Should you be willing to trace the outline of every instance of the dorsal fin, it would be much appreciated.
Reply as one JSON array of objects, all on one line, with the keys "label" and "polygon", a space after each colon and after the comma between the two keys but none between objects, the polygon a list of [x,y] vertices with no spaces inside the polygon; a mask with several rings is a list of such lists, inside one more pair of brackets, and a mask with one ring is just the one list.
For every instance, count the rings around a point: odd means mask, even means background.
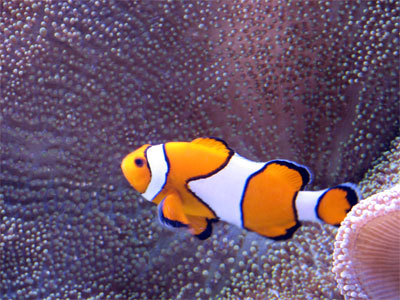
[{"label": "dorsal fin", "polygon": [[[275,173],[283,178],[293,186],[293,187],[298,186],[300,190],[303,190],[305,186],[311,181],[311,174],[307,167],[298,164],[287,160],[272,160],[267,163],[267,165],[285,166],[283,168],[281,167],[275,168]],[[290,170],[296,170],[301,177],[301,182],[297,181],[300,179]]]},{"label": "dorsal fin", "polygon": [[229,147],[226,142],[221,139],[213,137],[204,137],[200,138],[197,138],[190,143],[202,145],[209,148],[212,148],[216,150],[222,151],[228,154],[232,154],[233,150],[229,148]]}]

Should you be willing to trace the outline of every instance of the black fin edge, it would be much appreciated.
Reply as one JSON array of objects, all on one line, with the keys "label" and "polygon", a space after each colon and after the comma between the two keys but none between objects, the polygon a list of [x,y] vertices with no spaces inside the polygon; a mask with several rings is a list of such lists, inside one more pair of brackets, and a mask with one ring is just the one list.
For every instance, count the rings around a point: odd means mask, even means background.
[{"label": "black fin edge", "polygon": [[161,224],[172,227],[177,228],[183,228],[188,227],[188,225],[178,221],[172,220],[169,219],[165,217],[163,213],[162,208],[164,201],[165,197],[160,203],[158,206],[158,213]]},{"label": "black fin edge", "polygon": [[[319,215],[318,211],[319,209],[320,204],[327,192],[334,189],[339,188],[345,191],[346,191],[346,199],[350,206],[350,208],[345,212],[348,213],[352,208],[352,207],[358,203],[360,198],[357,186],[351,183],[344,183],[329,188],[321,195],[320,196],[317,201],[317,205],[315,207],[315,211],[317,218],[325,222]],[[340,223],[336,224],[329,224],[332,226],[339,227]]]},{"label": "black fin edge", "polygon": [[271,237],[265,236],[268,238],[278,241],[286,240],[292,237],[297,230],[298,229],[300,228],[301,224],[300,222],[297,222],[294,226],[286,230],[286,234],[279,236],[275,237]]},{"label": "black fin edge", "polygon": [[350,205],[350,207],[347,212],[349,212],[353,206],[357,204],[359,201],[359,197],[358,192],[356,186],[351,185],[351,186],[348,184],[341,184],[337,186],[334,187],[339,187],[346,191],[347,193],[346,198],[348,202]]},{"label": "black fin edge", "polygon": [[267,164],[276,163],[280,165],[282,165],[295,170],[299,172],[302,178],[303,183],[300,189],[301,190],[303,190],[306,185],[312,182],[312,175],[310,171],[307,167],[288,160],[278,159],[276,160],[268,161]]},{"label": "black fin edge", "polygon": [[203,136],[199,138],[208,139],[212,139],[222,143],[226,146],[225,147],[231,151],[233,151],[229,146],[226,141],[221,138],[213,136]]},{"label": "black fin edge", "polygon": [[207,226],[205,230],[199,234],[194,236],[200,240],[205,240],[209,238],[211,236],[212,232],[212,223],[214,223],[218,221],[219,220],[213,219],[206,219],[207,221]]}]

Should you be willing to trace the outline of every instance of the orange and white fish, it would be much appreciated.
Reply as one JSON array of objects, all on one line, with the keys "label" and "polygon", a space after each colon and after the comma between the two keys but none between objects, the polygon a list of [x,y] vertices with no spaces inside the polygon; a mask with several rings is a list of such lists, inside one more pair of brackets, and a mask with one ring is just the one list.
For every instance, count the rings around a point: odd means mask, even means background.
[{"label": "orange and white fish", "polygon": [[254,162],[234,153],[223,140],[212,138],[199,138],[189,142],[171,142],[152,146],[148,144],[144,145],[124,158],[121,165],[122,170],[129,183],[148,200],[157,204],[160,222],[169,227],[183,227],[200,239],[206,239],[211,235],[213,222],[222,220],[254,232],[266,237],[278,240],[289,238],[299,227],[301,221],[310,221],[323,222],[333,225],[339,225],[353,205],[359,201],[356,187],[348,182],[321,191],[303,191],[311,176],[307,168],[291,161],[283,160],[274,160],[267,162]]}]

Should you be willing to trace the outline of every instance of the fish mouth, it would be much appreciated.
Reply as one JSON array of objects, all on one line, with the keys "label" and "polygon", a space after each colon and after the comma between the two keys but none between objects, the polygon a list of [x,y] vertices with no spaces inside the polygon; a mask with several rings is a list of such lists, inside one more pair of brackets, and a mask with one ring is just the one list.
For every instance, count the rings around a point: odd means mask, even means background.
[{"label": "fish mouth", "polygon": [[129,175],[130,171],[129,173],[130,166],[129,168],[129,161],[128,156],[130,155],[127,155],[122,161],[120,166],[122,170],[124,176],[128,182],[132,185],[132,180]]}]

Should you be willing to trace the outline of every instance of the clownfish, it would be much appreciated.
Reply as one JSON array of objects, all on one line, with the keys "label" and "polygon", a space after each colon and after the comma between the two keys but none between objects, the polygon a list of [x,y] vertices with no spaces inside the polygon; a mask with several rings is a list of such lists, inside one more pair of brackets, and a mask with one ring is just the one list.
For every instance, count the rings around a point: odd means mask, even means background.
[{"label": "clownfish", "polygon": [[235,153],[223,140],[215,138],[199,138],[189,142],[170,142],[153,146],[146,144],[126,156],[121,163],[122,172],[130,184],[146,199],[158,205],[158,216],[161,223],[168,227],[185,228],[193,235],[202,240],[206,239],[212,234],[212,223],[222,220],[266,237],[277,240],[290,238],[300,226],[302,221],[316,221],[338,226],[358,200],[357,188],[352,183],[344,183],[321,191],[302,191],[312,177],[306,167],[287,160],[274,160],[266,162],[254,162]]}]

